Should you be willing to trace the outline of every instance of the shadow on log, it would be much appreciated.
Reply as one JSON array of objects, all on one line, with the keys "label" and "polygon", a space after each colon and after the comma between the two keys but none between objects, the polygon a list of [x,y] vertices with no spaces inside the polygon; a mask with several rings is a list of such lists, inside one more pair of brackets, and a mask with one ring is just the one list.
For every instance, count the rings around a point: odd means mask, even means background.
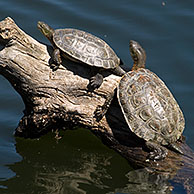
[{"label": "shadow on log", "polygon": [[193,164],[194,155],[185,142],[177,142],[186,155],[180,155],[169,150],[168,156],[163,161],[145,161],[149,153],[144,148],[144,142],[132,134],[130,132],[118,104],[117,99],[113,100],[110,108],[105,117],[99,123],[95,119],[93,113],[97,106],[104,103],[106,95],[115,89],[121,77],[106,73],[102,86],[98,89],[92,92],[88,92],[87,87],[90,77],[92,76],[90,68],[86,65],[75,63],[65,60],[58,70],[53,72],[49,66],[50,54],[53,49],[40,43],[22,31],[10,17],[0,22],[0,40],[3,48],[0,52],[0,74],[4,76],[12,85],[16,91],[20,94],[25,104],[24,116],[20,121],[16,130],[15,135],[20,137],[31,138],[39,137],[51,130],[65,129],[69,127],[80,126],[88,129],[100,138],[104,144],[118,152],[129,161],[129,163],[135,167],[146,167],[151,172],[163,174],[167,174],[178,183],[182,183],[188,192],[193,192],[194,178],[194,162]]}]

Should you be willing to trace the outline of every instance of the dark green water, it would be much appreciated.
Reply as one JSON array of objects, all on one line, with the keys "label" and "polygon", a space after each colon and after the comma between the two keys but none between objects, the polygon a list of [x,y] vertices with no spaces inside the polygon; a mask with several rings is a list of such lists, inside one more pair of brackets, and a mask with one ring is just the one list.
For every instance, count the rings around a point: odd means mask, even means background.
[{"label": "dark green water", "polygon": [[[118,1],[114,0],[100,0],[96,1],[82,0],[0,0],[0,20],[3,20],[6,16],[11,16],[22,29],[36,39],[45,43],[49,43],[36,28],[36,24],[38,20],[42,20],[48,23],[55,28],[71,27],[81,29],[92,33],[102,38],[111,45],[111,46],[122,59],[128,68],[132,65],[132,61],[129,54],[129,40],[132,39],[139,41],[147,51],[147,67],[159,75],[166,83],[176,98],[184,113],[186,120],[186,127],[184,132],[189,146],[194,150],[194,133],[193,129],[194,123],[193,117],[194,113],[194,106],[193,102],[194,94],[194,1],[190,0],[184,1],[176,0],[161,1],[163,0],[122,0]],[[13,134],[24,108],[21,98],[4,78],[0,75],[0,193],[12,194],[45,193],[75,194],[80,193],[94,194],[103,193],[115,193],[119,194],[134,193],[168,193],[166,189],[170,184],[175,187],[171,194],[185,194],[184,190],[180,185],[164,180],[160,177],[149,177],[149,182],[143,171],[133,171],[126,161],[117,154],[111,150],[102,145],[100,141],[90,133],[83,129],[76,131],[69,131],[64,133],[62,140],[57,142],[54,138],[54,134],[49,134],[38,140],[28,140],[15,138]],[[161,181],[156,183],[156,179]]]}]

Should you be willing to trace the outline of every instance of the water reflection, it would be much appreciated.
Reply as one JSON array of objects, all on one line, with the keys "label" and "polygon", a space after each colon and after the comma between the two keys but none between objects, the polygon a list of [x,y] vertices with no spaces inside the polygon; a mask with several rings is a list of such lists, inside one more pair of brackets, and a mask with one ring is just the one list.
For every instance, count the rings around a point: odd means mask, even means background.
[{"label": "water reflection", "polygon": [[[74,131],[68,131],[63,134],[63,138],[57,142],[54,138],[54,134],[49,134],[38,140],[28,140],[17,138],[17,149],[19,153],[23,158],[24,160],[9,167],[16,173],[16,177],[3,182],[3,185],[9,189],[4,189],[0,188],[0,192],[9,193],[35,193],[76,194],[84,194],[88,193],[97,194],[102,193],[115,194],[128,193],[132,194],[139,193],[171,193],[172,187],[168,181],[169,177],[168,175],[164,176],[151,174],[145,169],[137,170],[132,170],[127,162],[116,153],[102,145],[97,138],[85,130],[78,130]],[[22,183],[22,187],[17,187]]]},{"label": "water reflection", "polygon": [[[92,191],[92,193],[106,193],[116,187],[123,187],[127,181],[127,178],[122,176],[131,169],[130,168],[126,161],[117,154],[111,150],[102,145],[99,140],[86,130],[78,130],[74,131],[68,131],[63,134],[63,138],[57,142],[53,134],[49,134],[38,140],[28,140],[17,138],[16,141],[16,147],[19,154],[23,157],[23,161],[22,161],[9,167],[16,173],[16,177],[3,182],[2,185],[7,187],[9,189],[4,191],[4,193],[28,193],[54,193],[84,193]],[[117,171],[118,162],[121,166]],[[23,187],[17,187],[22,183]]]},{"label": "water reflection", "polygon": [[91,193],[105,193],[109,194],[126,193],[134,194],[145,193],[150,193],[167,194],[172,192],[173,188],[168,181],[169,177],[168,175],[164,176],[164,175],[153,174],[149,173],[146,169],[136,170],[131,171],[125,175],[129,181],[121,188],[114,188],[114,186],[105,185],[103,181],[105,179],[112,179],[111,175],[107,173],[106,167],[111,165],[107,159],[107,164],[104,163],[104,168],[98,171],[96,162],[99,162],[97,158],[97,160],[90,163],[84,164],[77,172],[67,171],[59,171],[55,170],[51,172],[39,173],[35,179],[36,184],[46,189],[48,193],[76,193],[83,194],[88,193],[90,185],[96,186],[91,189]]},{"label": "water reflection", "polygon": [[121,193],[119,192],[125,193],[136,194],[142,193],[146,193],[153,194],[151,193],[158,194],[165,194],[172,193],[173,188],[169,182],[168,181],[169,177],[170,179],[169,175],[152,174],[149,170],[145,169],[141,169],[139,170],[134,170],[127,173],[128,182],[124,188],[120,189],[115,193]]},{"label": "water reflection", "polygon": [[110,164],[109,158],[100,157],[94,154],[90,155],[91,156],[84,154],[79,159],[78,157],[79,163],[79,165],[74,166],[74,168],[69,170],[67,166],[63,166],[61,169],[57,168],[48,166],[44,168],[44,173],[43,171],[38,174],[36,174],[35,179],[35,183],[37,186],[45,188],[49,194],[50,193],[86,193],[85,187],[91,187],[91,189],[98,190],[105,190],[109,187],[103,184],[103,179],[111,179],[112,177],[108,174],[106,168],[111,165]]}]

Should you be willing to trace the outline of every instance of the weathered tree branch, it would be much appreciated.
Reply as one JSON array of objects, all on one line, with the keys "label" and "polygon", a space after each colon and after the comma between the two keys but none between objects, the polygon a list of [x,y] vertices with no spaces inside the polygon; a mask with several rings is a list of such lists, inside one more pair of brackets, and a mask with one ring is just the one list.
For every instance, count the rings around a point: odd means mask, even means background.
[{"label": "weathered tree branch", "polygon": [[115,96],[107,115],[98,123],[95,119],[93,113],[97,106],[101,104],[105,101],[105,95],[109,93],[115,89],[121,77],[106,73],[102,86],[98,89],[94,91],[88,91],[87,86],[92,73],[89,66],[68,61],[64,59],[63,64],[58,70],[53,72],[49,66],[50,60],[50,54],[52,50],[51,46],[46,46],[38,42],[22,31],[14,22],[11,18],[7,18],[0,22],[0,41],[4,46],[0,53],[0,74],[7,78],[17,92],[21,95],[25,105],[24,116],[20,121],[15,133],[16,136],[29,137],[38,137],[52,129],[61,129],[65,127],[82,126],[89,129],[96,135],[101,138],[102,142],[122,155],[133,165],[139,167],[149,167],[159,172],[169,173],[173,176],[177,174],[177,170],[187,168],[193,173],[193,153],[185,143],[178,142],[187,156],[182,156],[170,151],[166,159],[158,162],[150,161],[145,162],[148,153],[144,146],[144,142],[131,133],[125,121]]}]

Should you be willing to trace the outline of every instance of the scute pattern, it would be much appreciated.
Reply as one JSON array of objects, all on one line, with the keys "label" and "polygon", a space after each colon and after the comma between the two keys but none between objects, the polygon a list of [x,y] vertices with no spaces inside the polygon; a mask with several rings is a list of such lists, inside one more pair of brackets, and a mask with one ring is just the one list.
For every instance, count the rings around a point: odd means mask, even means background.
[{"label": "scute pattern", "polygon": [[113,48],[110,48],[106,42],[97,37],[96,37],[89,33],[79,30],[74,29],[70,29],[66,28],[68,29],[56,29],[53,38],[53,40],[57,47],[58,47],[64,52],[76,59],[87,64],[92,66],[101,67],[107,69],[113,69],[119,65],[120,64],[120,60],[112,49]]},{"label": "scute pattern", "polygon": [[179,106],[173,96],[164,83],[157,75],[147,69],[140,68],[140,69],[126,73],[122,78],[118,87],[117,94],[122,111],[128,124],[131,131],[141,138],[147,141],[151,140],[159,143],[163,145],[167,145],[174,142],[179,139],[184,129],[185,122],[182,111],[180,110]]}]

